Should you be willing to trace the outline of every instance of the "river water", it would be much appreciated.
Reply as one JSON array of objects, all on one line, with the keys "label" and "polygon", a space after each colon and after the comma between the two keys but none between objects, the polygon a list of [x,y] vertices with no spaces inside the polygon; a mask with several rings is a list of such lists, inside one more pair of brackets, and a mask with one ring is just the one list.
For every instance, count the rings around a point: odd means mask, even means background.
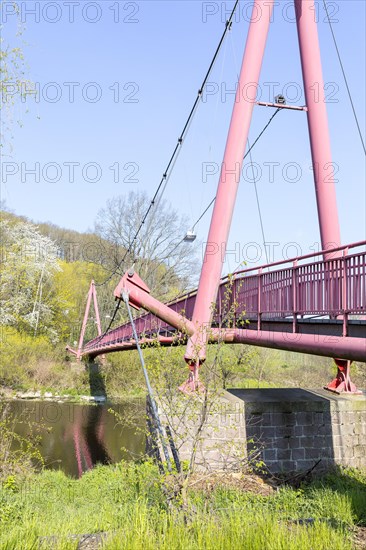
[{"label": "river water", "polygon": [[129,460],[138,460],[145,451],[145,399],[137,399],[117,403],[97,404],[83,404],[67,402],[16,400],[0,404],[0,413],[5,410],[12,420],[12,430],[24,438],[30,439],[39,434],[40,440],[37,444],[45,463],[45,467],[51,469],[60,469],[72,477],[78,477],[98,463],[105,464],[118,462],[122,459]]}]

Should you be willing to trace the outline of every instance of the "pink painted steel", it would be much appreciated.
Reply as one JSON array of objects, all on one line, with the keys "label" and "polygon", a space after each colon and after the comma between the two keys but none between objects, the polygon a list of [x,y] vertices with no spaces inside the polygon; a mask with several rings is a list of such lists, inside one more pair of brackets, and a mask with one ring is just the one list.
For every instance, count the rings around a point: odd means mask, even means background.
[{"label": "pink painted steel", "polygon": [[102,334],[101,327],[98,305],[97,300],[96,290],[94,280],[92,280],[89,288],[86,307],[83,320],[82,327],[80,335],[78,347],[76,355],[78,361],[81,359],[82,353],[83,344],[87,322],[88,320],[91,302],[92,298],[93,298],[94,307],[98,332],[98,336]]},{"label": "pink painted steel", "polygon": [[334,361],[337,367],[337,376],[327,385],[323,388],[327,390],[339,394],[343,393],[358,394],[362,394],[362,391],[357,390],[357,388],[350,378],[350,368],[352,361],[345,359],[338,358],[334,358]]},{"label": "pink painted steel", "polygon": [[211,324],[212,312],[212,303],[215,301],[223,264],[222,248],[226,246],[229,233],[245,149],[247,142],[252,113],[256,100],[257,87],[273,6],[273,0],[254,0],[251,20],[248,33],[242,65],[225,151],[207,242],[192,320],[196,329],[194,335],[189,339],[185,356],[187,363],[194,367],[205,360],[206,351],[207,327]]},{"label": "pink painted steel", "polygon": [[[243,344],[310,354],[347,360],[366,361],[366,339],[358,338],[329,336],[328,334],[310,334],[282,332],[232,328],[234,329],[222,329],[212,328],[210,332],[210,342],[214,343],[219,341],[234,344]],[[93,357],[103,354],[112,352],[136,349],[136,343],[133,339],[125,342],[104,343],[103,345],[98,345],[86,352]],[[175,343],[182,343],[184,339],[177,340],[173,337],[167,337],[159,341],[161,346],[171,346]],[[199,384],[199,381],[193,378],[183,387],[190,386],[192,382]],[[139,343],[149,343],[142,339]]]},{"label": "pink painted steel", "polygon": [[141,307],[155,315],[155,316],[183,332],[189,334],[193,334],[194,330],[194,325],[186,317],[170,308],[153,297],[149,293],[150,291],[145,284],[136,273],[132,273],[126,272],[115,289],[114,294],[117,299],[121,299],[121,294],[124,290],[128,292],[130,305],[136,308],[140,308]]},{"label": "pink painted steel", "polygon": [[[336,317],[341,314],[348,321],[348,315],[357,315],[362,324],[366,308],[366,240],[353,244],[335,248],[329,254],[347,250],[348,254],[343,253],[342,257],[331,260],[313,259],[323,255],[323,251],[306,255],[301,257],[268,264],[263,267],[272,267],[272,271],[264,273],[263,268],[250,268],[236,274],[231,283],[227,278],[223,278],[220,285],[216,303],[216,312],[213,321],[216,326],[224,326],[226,313],[233,305],[233,300],[226,297],[235,295],[238,304],[235,309],[236,328],[240,328],[243,317],[254,323],[254,329],[250,329],[250,338],[260,338],[253,335],[256,329],[262,334],[260,322],[292,320],[292,330],[296,334],[300,317],[313,315],[322,316],[332,316],[336,325]],[[136,330],[146,344],[159,340],[162,345],[170,345],[184,342],[185,335],[176,331],[175,324],[158,319],[151,312],[139,317],[135,320]],[[104,335],[87,343],[82,353],[91,356],[107,351],[134,349],[135,345],[130,324],[126,323]],[[185,312],[186,319],[192,318],[196,293],[192,292],[166,305],[173,312]],[[354,337],[345,340],[337,337],[334,349],[327,348],[327,353],[338,357],[337,346],[348,346],[352,339],[358,350],[358,360],[366,360],[362,339]],[[288,339],[296,337],[290,333],[284,333],[281,345],[284,350]],[[320,353],[325,344],[318,346],[314,336],[314,353]],[[320,334],[319,338],[327,338],[333,341],[335,337]],[[295,349],[298,345],[295,339],[291,349]],[[228,294],[228,285],[231,285],[232,292]],[[321,331],[324,326],[320,325],[316,327]],[[306,353],[312,353],[308,346]],[[303,342],[305,335],[300,335]]]},{"label": "pink painted steel", "polygon": [[340,246],[341,241],[333,173],[333,168],[326,107],[317,25],[315,16],[316,12],[313,0],[295,0],[295,9],[305,95],[306,100],[308,125],[311,149],[318,214],[321,239],[323,249]]},{"label": "pink painted steel", "polygon": [[97,296],[96,289],[94,281],[92,281],[92,287],[93,301],[95,314],[97,327],[98,333],[99,337],[102,333],[98,304],[97,300]]},{"label": "pink painted steel", "polygon": [[[317,27],[313,0],[294,0],[306,103],[306,107],[297,108],[307,112],[318,214],[324,261],[299,266],[297,257],[291,267],[257,275],[245,276],[248,270],[235,280],[232,294],[238,297],[239,306],[235,312],[235,320],[249,313],[257,322],[257,331],[236,329],[236,341],[326,355],[335,357],[334,351],[324,339],[298,333],[298,315],[328,315],[332,318],[343,315],[343,334],[336,346],[337,356],[343,359],[365,359],[364,339],[347,337],[348,314],[365,312],[365,252],[346,257],[341,254],[339,226],[333,172]],[[194,388],[198,382],[197,368],[205,359],[207,339],[207,327],[211,326],[212,320],[220,326],[225,322],[224,292],[228,282],[223,280],[218,291],[224,254],[230,227],[255,98],[248,95],[249,87],[256,92],[274,0],[254,0],[253,9],[235,103],[233,111],[197,295],[186,296],[167,306],[150,297],[149,290],[136,281],[125,281],[131,297],[131,305],[148,309],[151,313],[137,319],[140,334],[154,338],[152,313],[161,319],[155,328],[158,339],[161,332],[173,333],[176,328],[190,334],[185,357],[193,373]],[[101,349],[130,349],[134,344],[129,325],[124,325],[95,341],[89,342],[82,353],[99,354]],[[293,336],[300,337],[301,343],[296,340],[286,344],[288,333],[268,333],[260,330],[263,319],[281,319],[292,317]],[[183,303],[186,318],[192,317],[192,323],[176,313]],[[218,314],[213,315],[212,305],[217,295]],[[174,336],[166,336],[166,343],[174,342]],[[189,311],[194,306],[192,316],[185,309],[189,303]],[[82,343],[81,337],[78,352],[80,356]],[[117,287],[117,299],[122,287]]]},{"label": "pink painted steel", "polygon": [[246,329],[233,329],[231,335],[229,330],[222,336],[226,342],[247,344],[261,347],[265,347],[329,357],[339,357],[339,359],[362,361],[366,361],[366,340],[362,338],[338,337],[329,337],[329,335],[289,333],[283,332],[257,331]]},{"label": "pink painted steel", "polygon": [[83,343],[85,334],[86,326],[88,319],[91,302],[92,296],[92,291],[93,281],[92,281],[89,288],[86,307],[83,320],[81,332],[80,334],[78,347],[77,352],[77,359],[80,360],[82,347],[83,347]]}]

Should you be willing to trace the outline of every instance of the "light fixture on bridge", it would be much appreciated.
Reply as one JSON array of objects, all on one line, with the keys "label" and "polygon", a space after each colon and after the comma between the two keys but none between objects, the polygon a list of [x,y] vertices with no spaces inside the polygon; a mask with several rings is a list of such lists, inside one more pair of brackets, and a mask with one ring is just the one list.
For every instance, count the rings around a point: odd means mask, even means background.
[{"label": "light fixture on bridge", "polygon": [[189,230],[188,230],[183,240],[186,242],[192,242],[196,239],[196,235],[193,229]]},{"label": "light fixture on bridge", "polygon": [[284,96],[282,95],[278,95],[274,97],[275,104],[280,104],[284,105],[286,104],[286,100]]}]

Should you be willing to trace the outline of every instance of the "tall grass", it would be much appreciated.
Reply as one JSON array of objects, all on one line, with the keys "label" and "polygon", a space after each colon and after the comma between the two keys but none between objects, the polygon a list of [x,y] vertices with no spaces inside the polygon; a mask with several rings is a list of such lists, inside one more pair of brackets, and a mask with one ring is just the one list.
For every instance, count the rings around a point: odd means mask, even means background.
[{"label": "tall grass", "polygon": [[3,481],[0,493],[0,549],[77,548],[77,540],[69,535],[106,532],[102,548],[110,549],[178,549],[253,549],[346,550],[352,548],[352,532],[356,525],[366,525],[366,475],[351,471],[327,476],[299,489],[282,488],[268,496],[258,495],[218,484],[210,491],[195,490],[190,493],[188,509],[183,511],[178,507],[168,506],[161,481],[155,467],[147,463],[141,464],[122,463],[114,466],[99,467],[85,474],[78,480],[70,479],[60,472],[44,471],[23,481]]}]

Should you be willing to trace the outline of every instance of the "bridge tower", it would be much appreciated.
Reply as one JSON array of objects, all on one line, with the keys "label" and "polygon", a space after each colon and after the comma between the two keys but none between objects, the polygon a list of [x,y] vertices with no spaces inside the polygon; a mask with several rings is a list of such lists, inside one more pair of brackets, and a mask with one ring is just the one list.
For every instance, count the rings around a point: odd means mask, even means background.
[{"label": "bridge tower", "polygon": [[[224,256],[221,252],[226,246],[230,229],[245,150],[259,81],[260,73],[274,2],[273,0],[254,0],[251,18],[233,111],[215,201],[192,320],[196,328],[194,333],[188,340],[185,358],[191,370],[191,382],[197,381],[199,365],[205,360],[207,339],[207,327],[210,327],[212,318],[212,303],[215,302],[223,266]],[[314,0],[294,0],[299,45],[306,104],[308,125],[322,250],[339,247],[341,243],[334,181],[330,171],[332,161],[317,25],[315,18]]]},{"label": "bridge tower", "polygon": [[[117,311],[123,296],[127,294],[129,304],[137,309],[142,308],[151,313],[137,319],[139,336],[144,343],[158,341],[163,345],[172,345],[176,340],[171,328],[177,331],[178,339],[187,339],[185,358],[190,370],[189,380],[180,388],[184,391],[199,389],[198,369],[205,360],[208,337],[213,341],[239,343],[317,354],[335,358],[339,373],[326,389],[351,392],[357,391],[349,378],[350,359],[363,361],[366,356],[365,338],[360,338],[354,326],[352,335],[348,315],[364,315],[366,301],[365,286],[365,252],[348,255],[348,249],[366,245],[364,241],[340,247],[340,235],[326,107],[314,0],[294,0],[301,63],[306,103],[304,107],[287,106],[280,103],[266,104],[278,108],[289,108],[306,111],[310,143],[323,261],[298,265],[304,260],[318,256],[312,254],[292,259],[292,267],[277,271],[279,264],[288,262],[276,262],[266,266],[277,270],[265,274],[259,267],[257,277],[241,273],[241,280],[248,283],[249,311],[257,315],[255,324],[251,331],[237,326],[233,329],[221,327],[222,317],[218,328],[211,328],[213,316],[212,306],[218,297],[218,307],[221,307],[222,292],[230,278],[220,281],[224,256],[221,252],[227,244],[254,105],[273,7],[274,0],[254,0],[249,28],[232,116],[217,191],[197,294],[190,293],[169,304],[163,304],[152,296],[149,289],[133,269],[126,272],[114,290]],[[103,334],[83,347],[84,332],[92,296],[97,309],[95,290],[92,282],[89,294],[77,356],[95,357],[105,352],[135,349],[137,342],[129,323]],[[334,324],[340,324],[342,334],[335,340],[329,339],[327,331],[316,335],[303,326],[301,333],[299,315],[327,315]],[[265,329],[262,313],[277,313],[285,322],[292,315],[292,333],[297,339],[287,338],[289,331],[273,330],[270,322]],[[262,302],[273,298],[275,305],[264,308]],[[280,287],[272,285],[272,274],[280,279]],[[253,306],[252,289],[258,289]],[[155,323],[157,317],[162,323],[159,328]],[[300,275],[303,281],[297,287]]]}]

